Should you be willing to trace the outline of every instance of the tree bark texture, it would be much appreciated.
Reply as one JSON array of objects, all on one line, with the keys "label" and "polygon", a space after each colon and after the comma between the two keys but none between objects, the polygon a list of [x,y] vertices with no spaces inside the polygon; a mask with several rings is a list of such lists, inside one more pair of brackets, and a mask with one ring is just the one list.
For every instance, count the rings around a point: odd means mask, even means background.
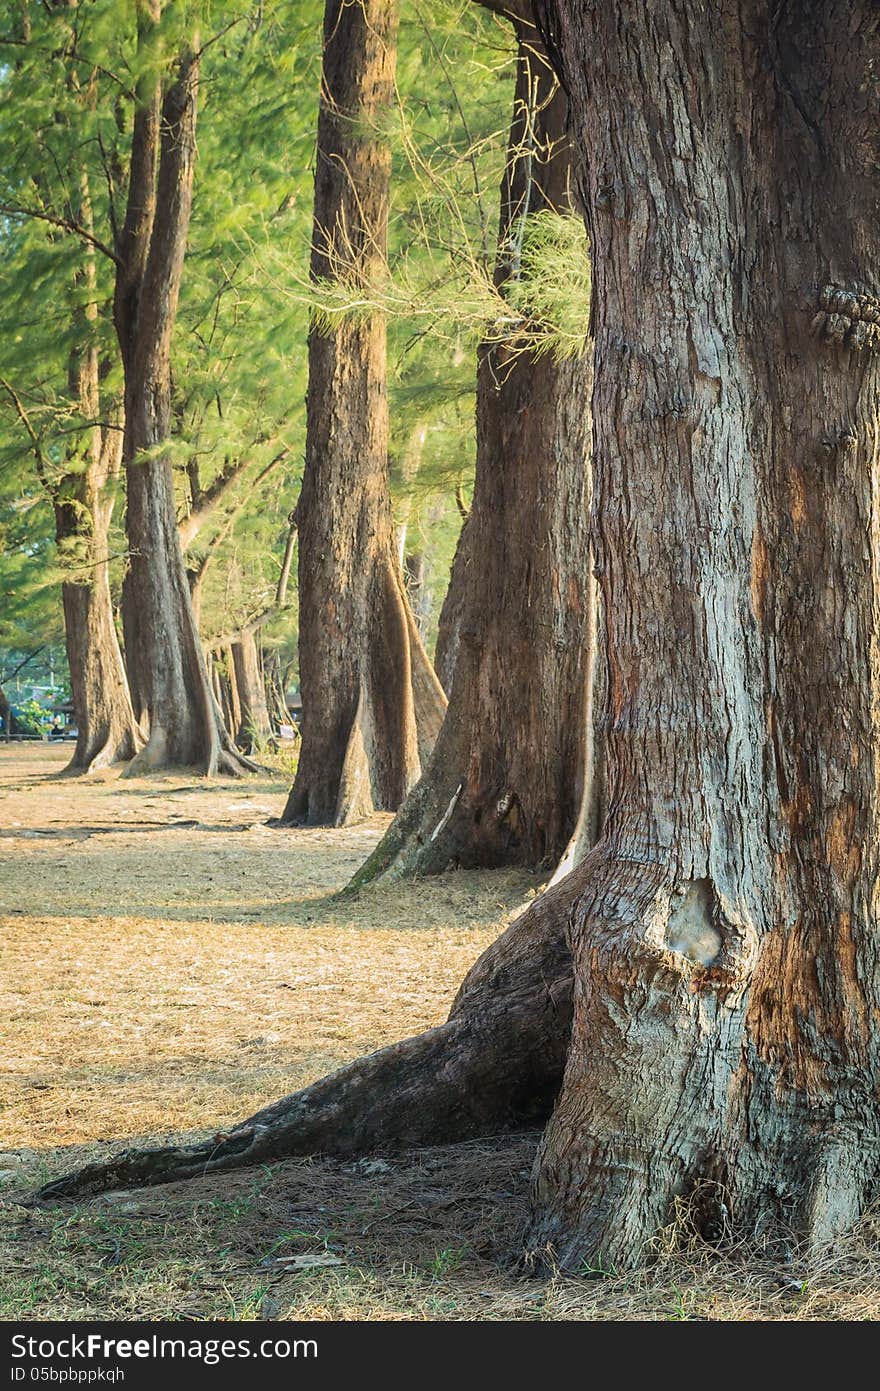
[{"label": "tree bark texture", "polygon": [[608,814],[601,841],[575,876],[585,889],[572,914],[575,1020],[564,1085],[536,1165],[530,1249],[569,1270],[633,1266],[680,1196],[701,1192],[708,1220],[748,1238],[821,1246],[855,1221],[877,1182],[880,988],[877,918],[880,578],[878,571],[878,464],[880,460],[880,18],[867,2],[769,6],[757,0],[623,0],[611,7],[555,0],[545,17],[548,40],[560,54],[584,161],[594,261],[597,346],[594,406],[595,550],[606,615]]},{"label": "tree bark texture", "polygon": [[[313,324],[309,336],[306,461],[297,517],[299,531],[300,681],[303,704],[302,742],[296,778],[282,819],[282,824],[342,824],[379,809],[395,811],[420,773],[419,730],[413,687],[414,666],[427,663],[408,604],[396,552],[388,473],[388,424],[385,322],[378,312],[331,326]],[[390,152],[378,125],[393,100],[398,18],[397,5],[386,0],[326,1],[317,151],[311,279],[341,281],[357,289],[380,282],[386,271]],[[426,753],[429,723],[439,724],[446,703],[438,683],[423,672],[422,702],[433,700],[435,714],[422,710],[422,747]]]},{"label": "tree bark texture", "polygon": [[[477,459],[475,492],[456,555],[450,589],[457,596],[445,606],[447,627],[457,633],[456,665],[448,712],[429,767],[375,852],[352,882],[354,888],[378,876],[439,872],[452,863],[471,866],[556,864],[576,825],[585,767],[587,692],[594,610],[589,564],[589,405],[592,370],[589,356],[560,361],[494,341],[479,350],[477,388]],[[503,190],[496,278],[500,286],[517,273],[526,219],[544,209],[571,210],[571,160],[565,129],[567,103],[531,24],[518,21],[519,57],[509,157]]]}]

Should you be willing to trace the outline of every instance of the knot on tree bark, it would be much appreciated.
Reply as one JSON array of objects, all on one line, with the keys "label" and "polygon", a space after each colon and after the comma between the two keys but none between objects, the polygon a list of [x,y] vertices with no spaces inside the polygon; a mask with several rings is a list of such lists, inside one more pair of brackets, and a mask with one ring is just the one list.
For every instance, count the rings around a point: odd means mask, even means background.
[{"label": "knot on tree bark", "polygon": [[820,291],[819,302],[820,311],[813,320],[814,330],[822,337],[856,351],[865,350],[880,354],[880,299],[870,294],[846,289],[829,283]]}]

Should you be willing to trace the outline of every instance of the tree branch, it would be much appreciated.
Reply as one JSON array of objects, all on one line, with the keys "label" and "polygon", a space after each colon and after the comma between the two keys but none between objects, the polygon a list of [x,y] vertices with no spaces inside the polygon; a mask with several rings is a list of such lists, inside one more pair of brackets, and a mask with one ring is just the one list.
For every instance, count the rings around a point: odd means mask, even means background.
[{"label": "tree branch", "polygon": [[23,425],[30,439],[36,463],[38,476],[52,499],[57,497],[57,489],[49,480],[45,459],[39,437],[32,424],[19,395],[5,378],[0,377],[0,386],[6,392],[12,403],[20,421]]},{"label": "tree branch", "polygon": [[296,508],[289,516],[289,529],[275,596],[275,608],[279,609],[286,606],[288,589],[297,530],[297,517]]},{"label": "tree branch", "polygon": [[212,650],[240,640],[243,635],[254,634],[288,605],[287,594],[297,533],[296,510],[289,517],[289,527],[282,564],[274,600],[232,633],[222,635],[211,641]]},{"label": "tree branch", "polygon": [[46,649],[46,644],[44,644],[30,652],[11,672],[5,672],[0,675],[0,686],[12,680],[35,658]]},{"label": "tree branch", "polygon": [[[209,486],[200,492],[197,505],[177,524],[182,550],[186,551],[207,523],[223,504],[224,500],[249,467],[251,461],[246,453],[222,470]],[[286,445],[264,467],[254,481],[253,488],[259,487],[272,470],[290,454]],[[242,503],[232,513],[233,519],[241,511]]]},{"label": "tree branch", "polygon": [[101,253],[117,266],[121,264],[119,258],[113,250],[72,218],[59,216],[40,209],[30,208],[20,205],[2,203],[0,207],[0,214],[24,217],[44,222],[78,237]]}]

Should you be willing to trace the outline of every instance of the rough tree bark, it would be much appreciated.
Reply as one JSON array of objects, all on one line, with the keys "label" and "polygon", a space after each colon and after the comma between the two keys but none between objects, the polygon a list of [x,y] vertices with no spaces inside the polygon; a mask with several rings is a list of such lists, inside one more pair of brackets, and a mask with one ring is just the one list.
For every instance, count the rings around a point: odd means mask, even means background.
[{"label": "rough tree bark", "polygon": [[[126,524],[130,562],[123,586],[123,621],[126,663],[135,715],[149,726],[147,744],[130,765],[133,773],[171,765],[195,766],[207,773],[237,773],[251,766],[239,756],[218,716],[194,617],[178,531],[171,462],[163,448],[171,427],[170,351],[184,261],[192,201],[199,63],[196,43],[182,55],[177,75],[162,98],[158,78],[140,97],[134,120],[126,216],[117,245],[118,266],[114,313],[125,378],[124,458],[127,494]],[[144,36],[159,17],[159,4],[146,0],[138,8],[139,32]]]},{"label": "rough tree bark", "polygon": [[[396,553],[389,486],[385,322],[379,313],[326,327],[313,324],[309,337],[306,462],[297,514],[299,531],[300,680],[303,704],[302,741],[297,773],[281,824],[342,824],[376,808],[395,811],[420,773],[419,744],[426,750],[430,725],[438,727],[446,704],[410,614]],[[342,281],[354,287],[379,283],[385,272],[391,154],[376,124],[392,102],[398,21],[396,0],[326,0],[311,278]],[[414,680],[420,683],[421,721],[414,697]]]},{"label": "rough tree bark", "polygon": [[[72,450],[68,457],[69,471],[57,478],[16,390],[5,379],[2,384],[30,438],[37,470],[54,508],[58,556],[66,572],[77,577],[61,580],[66,647],[78,736],[68,773],[83,773],[131,759],[143,742],[134,719],[116,631],[109,580],[109,527],[113,504],[107,482],[119,472],[121,438],[112,421],[88,429],[85,448]],[[70,367],[70,391],[85,419],[96,420],[101,413],[97,404],[99,371],[96,351],[85,344],[74,353]]]},{"label": "rough tree bark", "polygon": [[[457,629],[457,654],[449,708],[429,766],[377,849],[352,881],[355,888],[377,877],[439,872],[449,865],[555,864],[563,853],[577,819],[585,765],[587,688],[593,621],[593,587],[589,573],[589,399],[592,366],[588,356],[558,362],[501,342],[486,342],[479,351],[477,390],[477,464],[474,498],[458,548],[450,587],[460,607],[460,618],[447,608],[447,625]],[[509,158],[503,189],[496,280],[501,287],[517,273],[527,218],[545,209],[571,211],[571,159],[565,132],[567,102],[525,11],[514,21],[520,48]]]},{"label": "rough tree bark", "polygon": [[563,1090],[537,1162],[529,1247],[568,1268],[633,1266],[679,1196],[700,1188],[707,1216],[744,1236],[821,1245],[855,1221],[878,1179],[880,983],[877,921],[880,577],[877,564],[880,389],[880,26],[875,6],[855,1],[772,7],[760,0],[683,0],[591,6],[556,0],[550,14],[586,164],[589,219],[596,254],[595,545],[607,616],[609,809],[602,839],[583,867],[586,890],[574,909],[575,1019]]}]

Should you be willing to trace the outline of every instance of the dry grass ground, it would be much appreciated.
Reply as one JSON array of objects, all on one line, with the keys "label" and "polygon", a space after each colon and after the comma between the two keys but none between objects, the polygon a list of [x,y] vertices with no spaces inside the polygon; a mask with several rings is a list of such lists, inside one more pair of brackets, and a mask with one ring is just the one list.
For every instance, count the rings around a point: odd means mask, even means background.
[{"label": "dry grass ground", "polygon": [[204,1135],[353,1057],[443,1019],[462,974],[539,882],[524,873],[451,873],[435,881],[375,890],[342,905],[332,897],[377,841],[383,818],[346,831],[276,831],[264,824],[283,804],[285,781],[203,782],[182,777],[121,781],[116,773],[76,782],[59,777],[68,749],[0,744],[0,1064],[3,1074],[0,1096],[0,1317],[690,1319],[876,1318],[880,1313],[879,1222],[867,1219],[856,1234],[810,1266],[777,1267],[741,1250],[719,1256],[689,1237],[684,1217],[663,1242],[650,1269],[632,1278],[534,1281],[519,1276],[514,1263],[537,1136],[429,1150],[353,1164],[301,1160],[187,1184],[110,1195],[73,1207],[34,1209],[21,1203],[37,1184],[117,1145]]}]

